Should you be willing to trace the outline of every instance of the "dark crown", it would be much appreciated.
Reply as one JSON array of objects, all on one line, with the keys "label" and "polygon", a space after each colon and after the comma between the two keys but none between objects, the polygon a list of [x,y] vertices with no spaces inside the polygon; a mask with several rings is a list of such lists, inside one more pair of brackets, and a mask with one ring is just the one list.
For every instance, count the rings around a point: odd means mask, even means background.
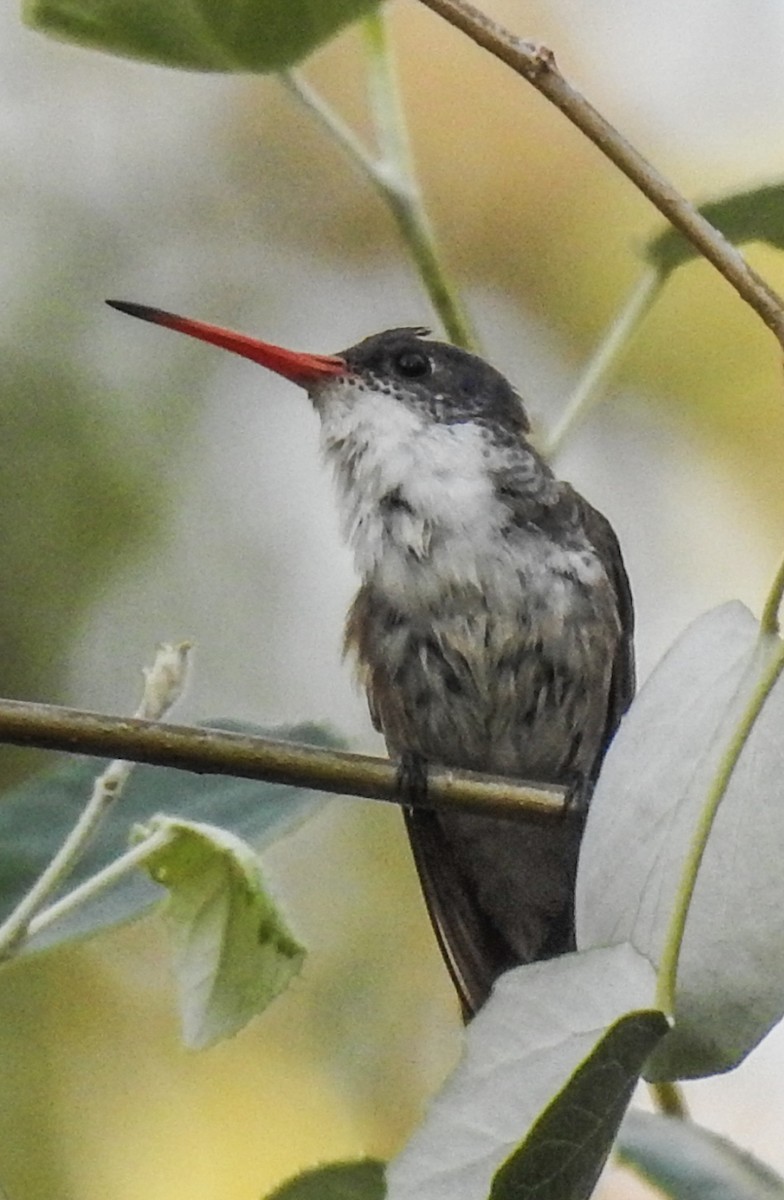
[{"label": "dark crown", "polygon": [[404,397],[425,408],[435,420],[451,424],[471,421],[488,424],[519,434],[527,433],[530,426],[520,397],[503,375],[478,356],[450,344],[426,339],[429,330],[421,327],[402,327],[375,334],[340,353],[352,372],[372,382],[376,386]]}]

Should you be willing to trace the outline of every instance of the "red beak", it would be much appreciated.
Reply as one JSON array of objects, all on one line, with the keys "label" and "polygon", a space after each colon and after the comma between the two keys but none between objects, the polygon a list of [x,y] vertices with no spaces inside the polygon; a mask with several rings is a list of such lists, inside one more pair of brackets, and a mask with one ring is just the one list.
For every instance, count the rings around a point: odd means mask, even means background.
[{"label": "red beak", "polygon": [[108,304],[117,310],[188,335],[228,350],[251,360],[302,386],[347,373],[347,364],[340,357],[316,355],[288,350],[223,328],[169,313],[159,309],[132,303],[110,300]]}]

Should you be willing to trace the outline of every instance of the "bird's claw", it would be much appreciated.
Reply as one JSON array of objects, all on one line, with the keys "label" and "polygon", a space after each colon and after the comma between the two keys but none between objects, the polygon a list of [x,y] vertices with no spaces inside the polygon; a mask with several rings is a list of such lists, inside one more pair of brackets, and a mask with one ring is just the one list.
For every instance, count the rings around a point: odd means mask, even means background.
[{"label": "bird's claw", "polygon": [[564,798],[563,816],[569,818],[580,818],[583,822],[587,816],[595,783],[581,775],[566,781],[566,794]]},{"label": "bird's claw", "polygon": [[423,755],[417,752],[404,752],[400,757],[397,767],[397,786],[399,794],[404,804],[415,808],[426,804],[428,796],[428,779],[427,762]]}]

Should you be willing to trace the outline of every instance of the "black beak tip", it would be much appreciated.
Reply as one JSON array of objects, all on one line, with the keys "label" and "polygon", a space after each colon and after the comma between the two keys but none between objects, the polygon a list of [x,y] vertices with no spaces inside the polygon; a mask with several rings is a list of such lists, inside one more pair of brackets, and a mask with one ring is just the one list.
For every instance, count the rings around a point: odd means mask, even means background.
[{"label": "black beak tip", "polygon": [[123,313],[145,320],[155,322],[159,322],[164,315],[162,311],[156,308],[135,303],[109,299],[105,301],[109,306]]}]

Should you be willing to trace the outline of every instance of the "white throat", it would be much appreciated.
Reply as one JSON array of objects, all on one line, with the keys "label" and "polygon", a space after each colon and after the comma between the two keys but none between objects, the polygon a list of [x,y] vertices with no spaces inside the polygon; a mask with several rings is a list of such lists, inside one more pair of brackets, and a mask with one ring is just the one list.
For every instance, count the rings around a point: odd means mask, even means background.
[{"label": "white throat", "polygon": [[[452,425],[434,421],[393,394],[341,380],[314,398],[322,420],[321,448],[335,469],[345,537],[353,549],[358,572],[393,592],[410,591],[416,577],[418,590],[451,576],[456,582],[480,582],[480,560],[486,558],[507,514],[495,494],[489,467],[506,463],[511,454],[495,445],[487,430],[471,421]],[[432,570],[420,570],[426,561]]]}]

